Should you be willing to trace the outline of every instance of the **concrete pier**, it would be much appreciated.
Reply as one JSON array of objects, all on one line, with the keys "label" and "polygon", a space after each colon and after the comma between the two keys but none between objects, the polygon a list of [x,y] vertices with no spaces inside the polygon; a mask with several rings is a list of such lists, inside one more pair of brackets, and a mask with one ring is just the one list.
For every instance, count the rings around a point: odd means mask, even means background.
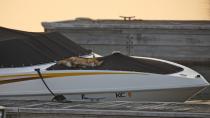
[{"label": "concrete pier", "polygon": [[32,100],[28,101],[18,100],[0,100],[0,105],[5,106],[6,110],[6,114],[7,118],[59,118],[75,117],[78,118],[96,118],[100,117],[105,118],[142,118],[210,118],[210,104],[202,104],[194,102],[178,103],[169,103],[157,102],[153,103],[137,102],[129,102],[125,101],[117,102],[112,101],[106,102],[80,102],[76,101],[68,103],[60,103],[45,101],[36,101]]}]

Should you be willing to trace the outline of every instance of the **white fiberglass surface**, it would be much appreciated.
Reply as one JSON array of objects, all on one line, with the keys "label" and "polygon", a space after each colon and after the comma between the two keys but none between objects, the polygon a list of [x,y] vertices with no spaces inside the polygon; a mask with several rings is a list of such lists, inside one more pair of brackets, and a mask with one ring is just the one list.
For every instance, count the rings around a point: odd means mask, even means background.
[{"label": "white fiberglass surface", "polygon": [[[146,90],[162,89],[175,88],[182,88],[193,87],[206,86],[207,84],[200,78],[193,79],[177,77],[170,76],[166,75],[154,74],[148,74],[142,73],[132,72],[129,74],[111,74],[91,75],[73,76],[69,76],[50,78],[45,80],[48,85],[54,92],[61,93],[66,93],[89,92],[104,92],[115,91]],[[43,83],[42,84],[41,79],[36,79],[38,80],[31,80],[19,82],[15,82],[10,84],[4,84],[0,86],[0,93],[5,93],[6,94],[8,92],[12,94],[16,93],[17,94],[22,94],[20,93],[28,94],[35,93],[39,94],[48,92],[45,87]],[[55,73],[59,72],[63,73],[80,72],[121,72],[119,71],[98,71],[94,70],[90,71],[84,71],[78,70],[76,71],[50,71],[50,73]]]},{"label": "white fiberglass surface", "polygon": [[35,70],[33,69],[40,68],[40,70],[44,70],[49,67],[55,64],[56,63],[45,63],[47,64],[43,64],[31,66],[21,67],[7,68],[0,68],[0,74],[10,74],[21,73],[28,72],[32,72]]},{"label": "white fiberglass surface", "polygon": [[201,78],[204,78],[202,75],[195,71],[191,69],[190,68],[180,64],[173,62],[165,60],[154,58],[146,57],[132,56],[134,58],[147,59],[157,61],[163,62],[176,66],[183,68],[183,71],[176,73],[170,74],[168,75],[174,76],[185,77],[190,78],[194,78],[198,75],[200,75]]}]

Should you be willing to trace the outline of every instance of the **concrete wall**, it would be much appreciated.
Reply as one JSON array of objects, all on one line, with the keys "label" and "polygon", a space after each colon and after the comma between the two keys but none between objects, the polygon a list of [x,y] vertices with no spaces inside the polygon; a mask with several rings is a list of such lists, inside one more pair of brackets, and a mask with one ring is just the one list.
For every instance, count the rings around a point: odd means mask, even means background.
[{"label": "concrete wall", "polygon": [[60,32],[71,39],[77,43],[102,55],[107,55],[114,51],[120,51],[123,53],[128,55],[145,56],[167,59],[167,60],[196,61],[210,61],[210,53],[206,53],[210,50],[210,22],[205,21],[193,21],[195,22],[189,21],[142,21],[134,20],[136,21],[106,20],[96,20],[84,19],[82,20],[49,23],[45,22],[43,24],[45,31],[55,31]]},{"label": "concrete wall", "polygon": [[107,31],[102,29],[98,30],[87,30],[89,31],[80,30],[76,32],[71,30],[65,31],[60,31],[60,32],[74,41],[80,44],[86,48],[91,49],[95,52],[103,55],[107,55],[116,50],[128,55],[145,56],[152,57],[161,58],[169,60],[196,61],[210,61],[210,53],[206,53],[210,50],[210,34],[205,33],[193,34],[197,31],[191,31],[187,30],[183,31],[185,34],[180,33],[180,31],[174,30],[164,31],[166,30],[157,29],[157,31],[153,30],[149,31],[150,30],[146,30],[140,31],[131,29],[126,32],[126,30],[117,30],[109,29],[112,31]]},{"label": "concrete wall", "polygon": [[[76,20],[65,21],[57,22],[43,22],[42,24],[47,32],[56,31],[61,33],[77,43],[88,49],[90,49],[99,54],[104,55],[108,55],[114,51],[120,51],[120,52],[128,55],[143,56],[159,58],[174,61],[179,62],[192,68],[200,72],[210,81],[210,21],[148,21],[134,20],[130,21],[114,20],[102,20],[80,19]],[[210,92],[208,91],[204,94],[209,94]]]}]

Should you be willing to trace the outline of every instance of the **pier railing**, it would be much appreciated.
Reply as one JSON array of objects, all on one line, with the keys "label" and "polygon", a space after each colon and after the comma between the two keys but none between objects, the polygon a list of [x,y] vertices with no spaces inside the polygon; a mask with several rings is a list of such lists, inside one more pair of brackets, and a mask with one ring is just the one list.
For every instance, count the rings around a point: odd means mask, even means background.
[{"label": "pier railing", "polygon": [[5,118],[5,110],[3,106],[0,106],[0,118]]}]

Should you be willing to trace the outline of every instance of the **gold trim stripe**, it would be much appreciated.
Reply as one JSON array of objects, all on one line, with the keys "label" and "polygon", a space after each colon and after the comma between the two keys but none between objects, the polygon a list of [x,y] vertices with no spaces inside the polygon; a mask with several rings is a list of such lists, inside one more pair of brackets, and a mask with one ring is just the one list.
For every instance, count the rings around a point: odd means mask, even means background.
[{"label": "gold trim stripe", "polygon": [[[113,74],[135,74],[133,73],[117,72],[73,72],[71,73],[43,73],[42,75],[44,79],[46,79],[58,77],[73,76],[80,76],[95,75]],[[8,75],[0,76],[0,84],[4,84],[16,82],[25,81],[39,79],[41,78],[37,75],[39,74],[18,74],[16,75]]]}]

